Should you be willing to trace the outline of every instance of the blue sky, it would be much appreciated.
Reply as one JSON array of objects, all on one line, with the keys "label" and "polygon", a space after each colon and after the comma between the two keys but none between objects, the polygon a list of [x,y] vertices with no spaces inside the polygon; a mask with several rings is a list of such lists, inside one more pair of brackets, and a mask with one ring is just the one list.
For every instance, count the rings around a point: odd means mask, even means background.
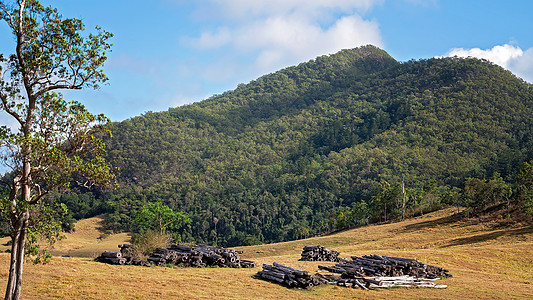
[{"label": "blue sky", "polygon": [[[247,83],[262,75],[327,54],[367,44],[373,44],[385,50],[399,61],[453,55],[482,57],[490,60],[512,71],[529,82],[533,82],[533,1],[527,0],[425,0],[272,0],[266,1],[236,0],[47,0],[42,3],[55,6],[66,17],[83,18],[89,32],[97,25],[114,33],[113,48],[105,68],[110,81],[99,90],[71,91],[64,93],[68,98],[82,101],[93,113],[104,113],[114,121],[119,121],[150,111],[158,111],[202,100],[212,95],[233,89],[240,83]],[[0,24],[0,53],[12,52],[12,39],[5,24]],[[9,123],[4,116],[0,116],[0,121]]]}]

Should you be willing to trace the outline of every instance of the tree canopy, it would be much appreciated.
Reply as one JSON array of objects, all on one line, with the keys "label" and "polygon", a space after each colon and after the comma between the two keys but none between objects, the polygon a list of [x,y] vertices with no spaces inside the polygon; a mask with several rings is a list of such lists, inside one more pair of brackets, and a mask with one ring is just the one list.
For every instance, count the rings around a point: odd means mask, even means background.
[{"label": "tree canopy", "polygon": [[149,230],[153,230],[160,231],[160,234],[166,234],[167,228],[171,230],[179,230],[183,226],[190,223],[192,221],[181,212],[175,212],[166,205],[159,202],[154,203],[149,203],[143,206],[142,210],[138,211],[133,221],[138,227],[137,231],[143,232]]}]

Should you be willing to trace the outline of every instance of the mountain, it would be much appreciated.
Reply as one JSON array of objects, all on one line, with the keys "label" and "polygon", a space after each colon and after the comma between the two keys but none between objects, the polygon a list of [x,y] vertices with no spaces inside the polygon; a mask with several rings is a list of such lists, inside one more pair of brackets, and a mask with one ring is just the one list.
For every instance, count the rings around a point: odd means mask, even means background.
[{"label": "mountain", "polygon": [[[415,215],[451,203],[456,187],[460,187],[467,177],[487,178],[497,173],[510,182],[521,163],[533,158],[533,87],[504,69],[488,62],[469,58],[437,58],[399,63],[382,50],[372,46],[364,46],[316,59],[266,75],[232,90],[197,103],[156,113],[152,112],[114,124],[113,138],[106,141],[108,161],[120,169],[118,190],[61,196],[62,201],[87,215],[108,212],[107,224],[113,229],[131,228],[132,214],[146,203],[160,201],[189,215],[193,221],[183,232],[182,239],[224,245],[236,245],[281,241],[304,237],[343,227],[343,221],[359,224],[399,217],[399,185],[404,177],[407,190],[407,215]],[[386,191],[392,195],[386,204],[374,196]],[[82,196],[90,200],[80,204]]]}]

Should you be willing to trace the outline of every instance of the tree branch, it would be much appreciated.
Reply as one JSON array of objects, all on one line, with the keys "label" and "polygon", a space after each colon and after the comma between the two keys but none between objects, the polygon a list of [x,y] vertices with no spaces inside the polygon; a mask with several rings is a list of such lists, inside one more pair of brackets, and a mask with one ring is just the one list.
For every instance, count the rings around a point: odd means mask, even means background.
[{"label": "tree branch", "polygon": [[40,186],[36,184],[36,187],[37,185],[39,191],[37,195],[34,195],[28,203],[30,205],[36,204],[41,198],[49,193],[50,189],[47,190],[43,192],[41,192],[41,190]]},{"label": "tree branch", "polygon": [[35,96],[36,98],[40,98],[41,97],[48,92],[59,89],[80,89],[83,87],[80,85],[72,85],[64,84],[66,85],[56,84],[58,85],[53,85],[45,88],[36,93]]},{"label": "tree branch", "polygon": [[84,181],[86,182],[75,181],[79,186],[84,187],[88,189],[89,189],[96,184],[93,183],[89,184],[91,181],[89,180]]},{"label": "tree branch", "polygon": [[1,93],[0,94],[0,98],[2,102],[4,110],[9,114],[15,118],[23,128],[24,124],[25,126],[25,122],[20,115],[9,107],[8,102],[7,96]]},{"label": "tree branch", "polygon": [[9,182],[2,180],[0,180],[0,183],[2,183],[8,186],[11,191],[13,188],[13,187]]}]

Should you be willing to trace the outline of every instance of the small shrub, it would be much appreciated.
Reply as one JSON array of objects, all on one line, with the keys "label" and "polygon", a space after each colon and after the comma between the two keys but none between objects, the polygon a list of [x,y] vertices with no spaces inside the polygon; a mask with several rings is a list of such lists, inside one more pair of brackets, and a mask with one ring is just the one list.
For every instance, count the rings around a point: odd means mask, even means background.
[{"label": "small shrub", "polygon": [[144,259],[155,251],[156,248],[169,248],[172,238],[170,234],[162,233],[159,231],[153,230],[149,230],[135,237],[132,243],[133,255],[136,259]]}]

